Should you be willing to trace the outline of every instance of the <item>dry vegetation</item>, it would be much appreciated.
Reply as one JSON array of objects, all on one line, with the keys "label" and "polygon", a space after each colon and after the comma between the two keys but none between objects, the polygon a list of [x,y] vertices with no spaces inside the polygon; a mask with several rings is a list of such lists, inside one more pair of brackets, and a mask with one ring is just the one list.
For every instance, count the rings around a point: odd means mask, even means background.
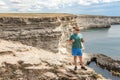
[{"label": "dry vegetation", "polygon": [[70,16],[74,14],[61,13],[0,13],[0,17],[59,17]]}]

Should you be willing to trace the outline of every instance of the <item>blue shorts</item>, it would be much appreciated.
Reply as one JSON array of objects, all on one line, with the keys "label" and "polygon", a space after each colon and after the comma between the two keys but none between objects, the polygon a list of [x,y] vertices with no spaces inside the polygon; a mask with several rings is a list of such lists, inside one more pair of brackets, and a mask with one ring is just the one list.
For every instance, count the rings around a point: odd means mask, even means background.
[{"label": "blue shorts", "polygon": [[72,48],[72,55],[75,56],[82,56],[82,49],[80,48]]}]

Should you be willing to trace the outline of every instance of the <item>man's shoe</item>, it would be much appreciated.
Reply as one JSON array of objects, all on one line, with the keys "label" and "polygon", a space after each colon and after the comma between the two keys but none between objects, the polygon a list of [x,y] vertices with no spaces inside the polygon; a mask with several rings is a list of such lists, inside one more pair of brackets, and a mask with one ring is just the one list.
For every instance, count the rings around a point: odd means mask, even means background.
[{"label": "man's shoe", "polygon": [[88,69],[84,66],[82,66],[81,69],[86,70]]},{"label": "man's shoe", "polygon": [[76,67],[75,65],[74,70],[77,70],[77,66]]}]

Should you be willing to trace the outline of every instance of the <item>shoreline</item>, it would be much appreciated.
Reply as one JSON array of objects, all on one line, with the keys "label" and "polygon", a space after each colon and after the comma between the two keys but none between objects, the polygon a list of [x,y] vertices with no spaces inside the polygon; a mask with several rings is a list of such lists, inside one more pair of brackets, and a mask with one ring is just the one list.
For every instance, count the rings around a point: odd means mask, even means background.
[{"label": "shoreline", "polygon": [[[52,52],[41,49],[38,49],[34,47],[21,44],[22,43],[14,42],[10,41],[0,40],[0,74],[1,72],[0,79],[3,80],[11,80],[9,79],[15,80],[19,79],[26,80],[26,79],[31,80],[66,80],[90,80],[88,79],[95,80],[106,80],[103,76],[97,73],[91,68],[87,67],[88,70],[86,71],[81,69],[80,66],[79,66],[77,71],[74,71],[74,65],[72,63],[72,59],[73,57],[69,54],[56,54]],[[87,55],[86,57],[88,57]]]},{"label": "shoreline", "polygon": [[[21,72],[23,72],[21,76],[24,74],[24,69],[26,69],[22,67],[27,66],[27,67],[31,66],[34,66],[41,67],[41,65],[45,67],[45,66],[52,68],[52,69],[45,69],[46,73],[42,76],[48,76],[49,78],[52,77],[47,75],[49,74],[54,76],[54,78],[59,78],[57,77],[62,76],[63,79],[70,79],[70,77],[72,74],[72,78],[74,78],[79,79],[79,77],[77,77],[81,75],[75,76],[75,71],[70,71],[73,69],[68,67],[65,68],[64,66],[65,65],[69,66],[71,66],[72,62],[72,58],[68,58],[71,59],[71,60],[68,60],[64,59],[61,57],[63,60],[59,59],[59,54],[54,54],[58,52],[60,52],[62,56],[65,48],[66,50],[66,46],[64,40],[67,39],[70,33],[71,31],[72,33],[72,26],[74,26],[77,24],[79,25],[81,29],[85,29],[102,28],[110,28],[111,24],[113,24],[119,23],[120,18],[118,16],[118,22],[115,23],[117,17],[112,18],[111,21],[113,23],[109,23],[108,18],[105,17],[101,19],[101,17],[98,17],[88,16],[77,21],[76,20],[76,15],[69,15],[65,14],[67,15],[58,15],[58,17],[53,15],[50,18],[50,15],[46,17],[44,17],[41,15],[34,16],[29,18],[30,14],[27,18],[25,17],[0,17],[0,26],[1,32],[0,38],[6,40],[10,41],[15,41],[20,42],[24,44],[42,49],[44,49],[43,53],[40,52],[40,51],[38,52],[42,54],[39,54],[36,52],[37,56],[44,56],[44,57],[37,57],[38,61],[40,61],[39,64],[33,64],[29,63],[27,64],[21,61],[18,61],[15,65],[8,63],[3,63],[3,72],[4,74],[4,68],[6,71],[8,66],[9,73],[10,72],[14,71],[14,69],[11,69],[14,67],[17,72],[17,70]],[[109,63],[109,61],[101,65],[103,62],[101,64],[101,61],[97,55],[96,56],[92,56],[88,55],[90,56],[86,56],[86,59],[83,61],[87,64],[86,65],[96,58],[97,61],[96,62],[101,66],[107,67],[107,69],[109,69],[108,65],[104,65],[107,63]],[[98,74],[92,70],[90,68],[90,73],[83,71],[83,75],[85,75],[84,74],[90,78],[96,79]],[[16,60],[16,56],[13,55],[17,53],[15,53],[10,51],[1,52],[2,56],[6,56],[6,54],[11,54],[9,55],[10,57],[12,53],[12,58],[13,56]],[[28,57],[27,56],[29,55],[22,54],[17,54],[18,56],[22,56],[24,60],[24,58],[22,55],[26,56],[27,60],[28,58],[28,61],[31,57],[37,61],[34,57],[35,57],[32,51],[32,56]],[[17,50],[15,47],[15,50],[19,53],[22,51],[25,52],[23,46],[20,50],[18,46]],[[61,72],[56,70],[61,69],[60,65],[58,68],[56,65],[58,66],[59,63],[64,65],[62,65],[61,64],[62,68]],[[113,71],[111,72],[116,74],[116,68],[118,67],[114,67]],[[53,56],[51,57],[49,57],[49,52],[53,52],[51,55]],[[81,76],[80,79],[81,79],[84,78],[84,79],[87,77],[83,76]],[[98,78],[102,78],[103,80],[105,79],[101,76],[98,76]],[[107,56],[102,56],[104,60],[104,57],[107,58],[108,58]],[[34,74],[34,70],[29,69],[28,72],[29,74],[29,70],[33,71]],[[48,54],[48,55],[45,56],[43,54],[44,53]],[[54,63],[54,59],[52,58],[53,57],[54,57],[56,62]],[[51,72],[49,73],[47,73],[46,75],[47,70]],[[55,75],[57,74],[54,72],[58,72],[59,74]],[[68,74],[67,71],[71,73],[71,74]],[[110,60],[114,62],[114,60],[112,59]],[[7,49],[10,48],[12,47],[7,47]],[[59,48],[61,48],[61,52],[60,50]],[[56,60],[56,56],[58,57]],[[57,69],[54,70],[54,67],[55,68]],[[37,73],[35,70],[35,74]],[[25,73],[25,75],[29,75],[27,74]],[[81,20],[81,23],[77,23],[80,22]],[[11,48],[14,49],[14,47]],[[57,61],[58,64],[56,64]],[[61,74],[64,73],[64,75]],[[93,74],[93,75],[90,74],[94,73]],[[11,77],[10,73],[9,75]],[[93,21],[90,20],[92,19]],[[28,51],[29,53],[29,48]],[[67,61],[69,62],[64,62]],[[13,76],[16,77],[18,76]],[[69,24],[70,22],[70,26]]]},{"label": "shoreline", "polygon": [[103,54],[92,54],[88,55],[86,55],[91,57],[88,57],[87,62],[86,60],[85,64],[88,65],[92,62],[95,62],[99,67],[107,70],[113,74],[115,76],[116,76],[120,77],[120,61],[119,60],[115,60],[110,57],[107,56]]}]

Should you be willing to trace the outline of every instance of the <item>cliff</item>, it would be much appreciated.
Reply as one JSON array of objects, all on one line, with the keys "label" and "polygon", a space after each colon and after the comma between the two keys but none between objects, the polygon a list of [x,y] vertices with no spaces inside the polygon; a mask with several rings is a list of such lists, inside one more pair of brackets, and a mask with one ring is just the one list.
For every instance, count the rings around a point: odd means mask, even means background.
[{"label": "cliff", "polygon": [[[19,79],[26,80],[47,80],[45,79],[52,80],[73,80],[71,79],[78,80],[87,80],[91,79],[93,80],[100,79],[104,79],[101,75],[97,74],[94,70],[88,67],[87,71],[82,70],[79,66],[79,71],[77,72],[73,70],[74,66],[72,64],[72,57],[70,54],[66,55],[61,53],[68,53],[67,49],[70,50],[70,48],[69,44],[65,42],[68,38],[70,34],[72,31],[72,26],[74,26],[77,24],[76,21],[76,16],[71,14],[0,14],[0,40],[0,51],[0,79],[6,80],[10,80],[10,79],[14,80]],[[85,63],[87,63],[87,59],[84,59]],[[59,53],[61,54],[54,54],[56,53],[60,52]]]},{"label": "cliff", "polygon": [[60,46],[61,37],[65,30],[63,30],[63,28],[65,29],[68,25],[68,23],[74,23],[75,21],[76,16],[71,14],[0,14],[0,38],[3,39],[7,40],[18,41],[24,44],[28,44],[27,45],[36,47],[51,51],[55,52],[55,53],[59,51],[58,46]]},{"label": "cliff", "polygon": [[[72,58],[69,54],[69,57],[62,53],[69,53],[71,47],[69,45],[66,41],[70,35],[72,31],[72,27],[76,25],[84,29],[92,28],[97,27],[103,28],[104,27],[110,27],[111,24],[119,24],[120,22],[120,18],[118,17],[98,16],[85,16],[87,15],[78,16],[70,14],[0,14],[0,39],[8,40],[6,41],[1,40],[0,46],[1,46],[0,54],[1,64],[2,64],[0,68],[1,68],[0,74],[1,72],[0,78],[4,78],[5,75],[5,79],[2,80],[6,80],[7,75],[9,77],[8,79],[12,78],[14,80],[18,79],[18,75],[21,78],[31,80],[46,79],[56,79],[60,80],[67,79],[65,80],[76,79],[74,80],[82,79],[80,80],[84,79],[88,80],[91,79],[95,80],[99,78],[95,77],[97,76],[101,79],[103,79],[103,78],[94,72],[95,71],[90,69],[87,71],[83,71],[80,69],[77,73],[71,69],[74,69],[72,68],[71,67],[72,63]],[[85,59],[84,62],[87,63],[88,59]],[[10,42],[6,42],[8,41],[12,41],[12,43]],[[54,54],[56,53],[60,53],[61,54]],[[21,44],[17,43],[19,42],[23,44]],[[41,71],[42,72],[44,73],[42,75]],[[12,75],[17,74],[14,76]]]},{"label": "cliff", "polygon": [[[88,67],[86,68],[88,69],[87,71],[83,70],[79,67],[78,66],[78,71],[75,71],[73,70],[74,66],[72,64],[72,58],[70,54],[67,55],[63,54],[56,54],[49,51],[44,50],[42,49],[38,49],[34,47],[21,44],[22,43],[14,42],[10,41],[0,40],[0,80],[105,80],[102,76],[98,74],[92,69]],[[86,55],[83,57],[87,58],[84,60],[87,60],[88,55],[87,57]]]},{"label": "cliff", "polygon": [[109,17],[109,18],[112,25],[119,24],[120,24],[120,16],[116,17],[118,16],[113,16]]},{"label": "cliff", "polygon": [[95,28],[108,28],[112,26],[110,25],[119,24],[120,24],[120,17],[114,16],[106,16],[92,15],[78,15],[77,19],[76,20],[78,24],[81,28],[82,29]]},{"label": "cliff", "polygon": [[97,65],[99,65],[101,68],[106,69],[112,73],[113,75],[118,76],[120,77],[120,61],[119,60],[115,60],[110,57],[107,56],[103,54],[95,54],[97,55],[92,55],[91,60],[91,61],[95,61]]},{"label": "cliff", "polygon": [[56,53],[58,52],[63,53],[67,53],[66,48],[66,47],[70,48],[66,45],[69,45],[64,41],[67,40],[70,35],[72,31],[72,27],[76,25],[77,25],[82,29],[94,28],[96,27],[103,28],[108,28],[112,25],[110,24],[120,24],[120,17],[101,16],[83,15],[78,15],[78,16],[71,14],[56,14],[54,13],[48,14],[42,13],[44,14],[31,14],[23,13],[25,14],[13,13],[8,13],[3,14],[0,14],[0,38],[3,39],[7,40],[18,41],[24,44],[26,44],[30,46],[34,46],[35,47],[40,48],[51,51]]}]

